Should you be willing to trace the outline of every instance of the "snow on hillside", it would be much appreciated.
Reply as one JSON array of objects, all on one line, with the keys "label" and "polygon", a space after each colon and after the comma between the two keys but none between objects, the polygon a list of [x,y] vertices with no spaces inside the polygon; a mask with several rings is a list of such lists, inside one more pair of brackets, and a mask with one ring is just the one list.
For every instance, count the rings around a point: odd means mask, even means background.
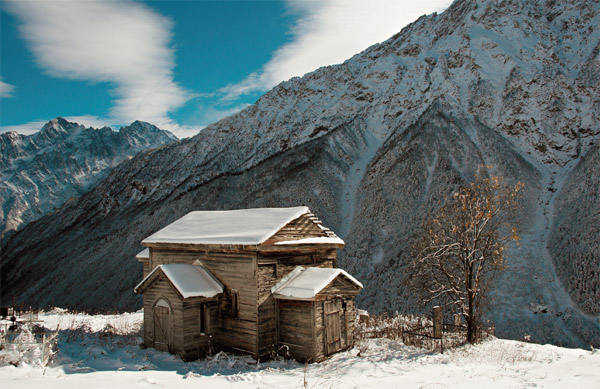
[{"label": "snow on hillside", "polygon": [[339,65],[324,67],[280,84],[244,110],[208,126],[198,136],[144,153],[122,164],[92,190],[13,235],[1,249],[0,295],[15,295],[26,304],[39,307],[60,306],[89,311],[134,310],[142,306],[140,297],[131,292],[142,278],[141,265],[134,259],[142,240],[191,211],[307,206],[347,243],[338,254],[338,264],[365,285],[356,306],[376,312],[393,311],[416,313],[414,294],[402,286],[411,257],[411,245],[424,219],[464,184],[469,183],[480,165],[494,165],[493,173],[525,184],[520,212],[514,222],[523,244],[511,250],[487,318],[495,322],[498,335],[520,340],[526,334],[535,342],[584,348],[600,346],[599,285],[600,217],[597,205],[600,197],[599,36],[600,12],[599,2],[526,0],[457,0],[445,12],[422,17],[388,40],[371,47]]},{"label": "snow on hillside", "polygon": [[[151,349],[142,349],[138,345],[142,338],[137,335],[143,320],[143,312],[92,316],[54,311],[40,316],[48,329],[59,329],[57,353],[47,368],[35,363],[0,364],[0,381],[3,389],[16,388],[62,388],[100,387],[123,388],[139,387],[282,388],[424,388],[481,388],[534,387],[559,388],[600,388],[600,350],[565,349],[549,345],[540,345],[493,338],[477,345],[469,345],[446,351],[442,354],[429,352],[387,339],[371,339],[348,351],[339,353],[325,362],[306,366],[284,358],[258,363],[249,357],[221,353],[209,358],[193,362],[183,362],[178,357]],[[1,362],[8,351],[2,349],[0,356]]]}]

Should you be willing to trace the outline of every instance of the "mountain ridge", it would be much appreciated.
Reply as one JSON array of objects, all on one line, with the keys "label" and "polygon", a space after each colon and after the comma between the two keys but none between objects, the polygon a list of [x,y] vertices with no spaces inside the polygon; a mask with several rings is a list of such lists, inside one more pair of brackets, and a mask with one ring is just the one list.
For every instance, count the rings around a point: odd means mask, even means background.
[{"label": "mountain ridge", "polygon": [[157,147],[175,140],[173,135],[150,124],[138,121],[115,132],[109,127],[94,129],[58,117],[45,124],[39,132],[27,136],[12,132],[0,134],[0,171],[2,175],[0,209],[0,236],[16,230],[30,222],[59,207],[70,197],[78,197],[104,178],[108,170],[140,151],[150,147]]},{"label": "mountain ridge", "polygon": [[[589,287],[600,278],[586,271],[586,264],[594,264],[595,256],[572,269],[563,259],[579,252],[593,257],[600,233],[593,213],[582,227],[578,245],[552,244],[570,237],[562,230],[575,222],[598,195],[598,160],[594,157],[600,133],[598,124],[599,88],[593,81],[598,59],[599,38],[594,30],[600,21],[597,5],[579,2],[505,1],[456,1],[444,13],[423,16],[387,41],[368,48],[342,64],[323,68],[280,84],[260,98],[256,104],[206,127],[198,136],[137,155],[114,171],[92,191],[66,205],[55,215],[40,219],[6,242],[2,276],[2,295],[11,291],[39,305],[58,304],[81,309],[136,309],[140,300],[130,292],[141,276],[141,269],[133,259],[142,239],[191,210],[306,205],[348,243],[339,254],[339,263],[366,284],[358,302],[364,309],[414,311],[414,302],[402,285],[411,241],[428,212],[459,187],[471,180],[480,164],[494,165],[493,173],[526,183],[521,213],[515,222],[525,242],[511,251],[508,270],[500,281],[491,315],[501,336],[581,347],[600,344],[600,320],[593,307],[600,291]],[[590,186],[569,178],[575,170],[588,172]],[[51,267],[38,259],[51,256],[59,266]],[[70,280],[86,279],[76,287],[88,293],[76,293]],[[108,281],[113,287],[102,295],[97,290]],[[69,279],[61,279],[61,267],[70,268]],[[577,204],[577,194],[585,193],[586,202]]]}]

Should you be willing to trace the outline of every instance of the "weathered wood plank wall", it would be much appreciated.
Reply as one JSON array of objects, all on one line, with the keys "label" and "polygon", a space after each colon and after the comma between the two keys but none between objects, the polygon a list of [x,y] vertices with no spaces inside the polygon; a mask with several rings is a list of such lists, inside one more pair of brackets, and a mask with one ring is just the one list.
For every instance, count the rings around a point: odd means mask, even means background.
[{"label": "weathered wood plank wall", "polygon": [[269,252],[265,253],[261,252],[258,253],[258,272],[259,336],[258,340],[259,350],[259,355],[264,356],[276,350],[278,342],[276,328],[276,302],[271,293],[271,288],[285,276],[298,266],[311,267],[321,267],[332,268],[335,262],[336,249],[328,249],[320,250],[317,248],[303,253],[300,255],[289,253],[280,252],[276,254]]},{"label": "weathered wood plank wall", "polygon": [[161,275],[144,294],[144,312],[149,313],[144,315],[144,343],[149,346],[153,346],[154,334],[155,330],[154,326],[153,311],[154,305],[159,298],[164,298],[169,302],[172,313],[172,321],[173,327],[168,331],[172,331],[171,335],[171,343],[170,348],[181,355],[183,352],[183,330],[182,326],[183,316],[183,306],[178,293],[166,279]]},{"label": "weathered wood plank wall", "polygon": [[[258,333],[258,305],[257,301],[258,293],[256,280],[258,271],[256,263],[256,254],[251,252],[237,253],[201,251],[181,251],[169,249],[153,249],[151,251],[151,266],[154,267],[160,264],[177,263],[191,264],[198,259],[226,286],[234,285],[238,293],[238,314],[236,318],[229,314],[230,308],[228,304],[228,299],[223,296],[219,309],[221,330],[227,334],[219,338],[220,343],[223,347],[250,353],[258,357],[257,337]],[[232,289],[226,288],[223,294],[230,294]]]},{"label": "weathered wood plank wall", "polygon": [[301,362],[308,361],[312,361],[314,353],[313,348],[313,326],[311,321],[313,305],[312,301],[301,301],[279,300],[279,340],[282,345],[288,347],[291,355]]}]

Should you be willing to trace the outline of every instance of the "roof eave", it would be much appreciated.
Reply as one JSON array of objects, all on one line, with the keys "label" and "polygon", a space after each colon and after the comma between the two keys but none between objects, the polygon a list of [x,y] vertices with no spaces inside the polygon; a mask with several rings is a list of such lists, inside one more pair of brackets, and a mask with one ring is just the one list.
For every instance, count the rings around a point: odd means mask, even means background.
[{"label": "roof eave", "polygon": [[328,244],[320,243],[315,243],[313,244],[303,244],[269,245],[258,245],[257,248],[258,251],[268,252],[287,251],[313,251],[316,249],[341,249],[346,246],[343,244],[334,244],[326,243]]},{"label": "roof eave", "polygon": [[185,249],[191,251],[213,251],[215,250],[225,252],[253,252],[258,251],[258,244],[216,244],[194,243],[168,242],[147,241],[142,241],[142,245],[145,247],[157,249],[167,249],[171,248],[180,249]]},{"label": "roof eave", "polygon": [[273,294],[273,298],[280,300],[285,300],[304,301],[316,301],[316,299],[317,295],[310,297],[299,297],[289,296],[278,294]]}]

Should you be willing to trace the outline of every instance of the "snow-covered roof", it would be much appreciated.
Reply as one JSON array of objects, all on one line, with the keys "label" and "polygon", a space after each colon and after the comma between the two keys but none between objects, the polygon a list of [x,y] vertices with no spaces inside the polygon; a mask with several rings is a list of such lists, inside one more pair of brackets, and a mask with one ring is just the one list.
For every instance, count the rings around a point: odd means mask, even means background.
[{"label": "snow-covered roof", "polygon": [[361,283],[344,270],[336,268],[321,268],[313,267],[305,268],[298,266],[278,283],[272,287],[271,291],[275,298],[291,299],[296,300],[311,300],[324,289],[337,277],[342,275],[349,279],[354,284],[360,288],[364,288]]},{"label": "snow-covered roof", "polygon": [[209,298],[217,295],[223,292],[223,286],[205,267],[196,265],[186,264],[162,264],[155,268],[134,289],[136,293],[140,293],[140,289],[146,281],[152,277],[156,272],[161,271],[170,281],[184,299],[192,297],[205,297]]},{"label": "snow-covered roof", "polygon": [[307,206],[287,208],[264,208],[221,211],[195,211],[188,214],[143,240],[143,244],[160,243],[205,244],[244,245],[257,245],[262,243],[272,236],[284,226],[309,211]]},{"label": "snow-covered roof", "polygon": [[136,255],[136,259],[149,259],[150,255],[149,248],[146,248],[140,252]]}]

